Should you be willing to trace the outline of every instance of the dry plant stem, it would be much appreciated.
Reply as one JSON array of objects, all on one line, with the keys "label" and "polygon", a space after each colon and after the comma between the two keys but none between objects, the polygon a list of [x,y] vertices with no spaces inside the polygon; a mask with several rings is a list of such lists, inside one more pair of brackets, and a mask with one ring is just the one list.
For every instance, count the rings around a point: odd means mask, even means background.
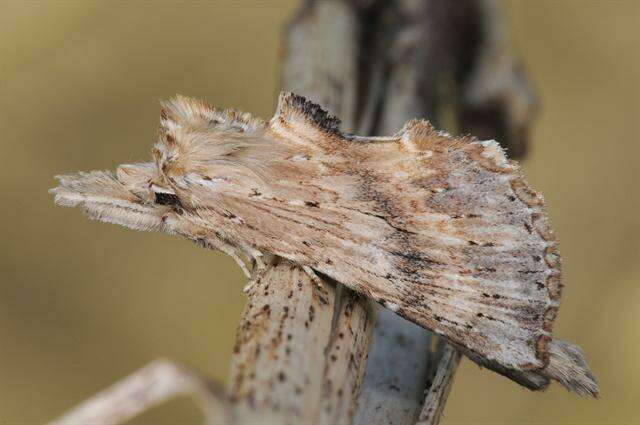
[{"label": "dry plant stem", "polygon": [[338,295],[341,302],[337,312],[326,360],[322,403],[319,423],[333,424],[340,423],[351,423],[355,411],[357,398],[364,373],[367,355],[372,336],[373,320],[373,313],[369,302],[345,287],[340,287],[343,293]]},{"label": "dry plant stem", "polygon": [[270,264],[266,273],[247,293],[248,300],[239,328],[231,366],[229,396],[239,409],[246,411],[269,412],[280,416],[281,423],[312,423],[317,418],[322,389],[325,358],[324,349],[330,337],[331,327],[325,325],[332,320],[334,300],[326,284],[318,285],[303,271],[292,263],[275,258]]},{"label": "dry plant stem", "polygon": [[157,360],[147,366],[85,401],[66,414],[50,423],[52,425],[76,425],[95,424],[106,425],[123,423],[140,413],[152,407],[179,396],[193,396],[198,400],[208,423],[229,423],[233,417],[231,406],[224,399],[221,391],[214,387],[212,383],[179,365],[168,360]]},{"label": "dry plant stem", "polygon": [[371,348],[366,366],[364,379],[354,420],[354,424],[385,424],[390,423],[413,424],[423,399],[425,388],[429,379],[430,340],[436,336],[413,324],[408,323],[388,310],[379,309]]},{"label": "dry plant stem", "polygon": [[[247,294],[248,300],[238,332],[235,352],[231,366],[232,371],[229,395],[238,408],[238,417],[260,422],[263,413],[268,413],[280,423],[338,423],[348,416],[349,397],[340,397],[342,388],[360,382],[351,375],[358,375],[364,362],[358,360],[359,353],[352,353],[351,348],[361,346],[359,339],[368,337],[368,323],[360,316],[353,316],[354,298],[340,307],[340,315],[333,333],[331,325],[333,317],[334,287],[324,282],[319,285],[297,266],[285,260],[275,258],[264,277],[254,284]],[[343,356],[350,360],[344,365],[339,365]]]},{"label": "dry plant stem", "polygon": [[293,92],[323,106],[341,119],[343,131],[353,131],[355,122],[357,81],[358,39],[358,15],[354,7],[343,1],[328,0],[330,1],[313,1],[304,3],[285,29],[284,40],[285,54],[283,59],[282,78],[282,90]]},{"label": "dry plant stem", "polygon": [[[401,128],[405,121],[415,116],[433,116],[436,94],[418,90],[424,78],[423,67],[425,55],[420,53],[420,43],[424,38],[424,23],[412,17],[424,15],[424,2],[400,1],[394,14],[395,19],[380,22],[381,28],[363,28],[368,25],[366,13],[354,2],[331,1],[306,3],[289,26],[286,36],[287,49],[283,69],[283,88],[303,95],[321,104],[343,119],[342,128],[347,131],[355,129],[354,116],[361,116],[358,128],[372,134],[391,134]],[[399,423],[411,423],[417,415],[422,402],[425,385],[428,380],[430,333],[386,311],[382,311],[376,331],[371,359],[368,363],[363,393],[360,398],[355,424],[390,418]],[[340,368],[332,364],[327,370],[325,391],[330,396],[323,402],[325,418],[334,423],[350,422],[361,376],[354,374],[341,383],[331,377],[345,377]],[[337,322],[339,326],[351,328],[353,323],[363,323],[363,328],[374,319],[366,313],[365,303],[350,296],[341,303],[354,306],[354,315]],[[368,346],[368,335],[362,335],[360,344],[353,347],[354,355],[349,361],[362,363],[367,353],[362,348]],[[349,345],[335,338],[345,355],[336,357],[337,365],[347,360]],[[357,89],[366,85],[367,97],[360,105],[355,105]],[[362,36],[366,30],[379,33],[371,41],[371,46],[364,46]],[[373,58],[371,65],[362,67],[361,56]],[[331,400],[339,401],[344,410],[330,408]],[[393,51],[392,64],[385,62],[388,56],[385,51]],[[367,51],[369,47],[376,47],[380,53]],[[357,72],[359,66],[367,71]],[[372,123],[374,119],[383,124]]]},{"label": "dry plant stem", "polygon": [[437,425],[440,421],[453,381],[453,376],[461,358],[461,353],[448,344],[442,343],[443,347],[440,351],[441,357],[437,364],[435,375],[426,393],[424,404],[418,420],[417,425]]}]

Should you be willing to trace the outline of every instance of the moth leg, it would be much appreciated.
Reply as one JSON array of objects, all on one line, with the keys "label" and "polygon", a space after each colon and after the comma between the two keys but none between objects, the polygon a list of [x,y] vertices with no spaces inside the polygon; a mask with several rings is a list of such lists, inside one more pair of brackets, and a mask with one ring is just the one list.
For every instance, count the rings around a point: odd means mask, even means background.
[{"label": "moth leg", "polygon": [[238,255],[236,250],[231,250],[228,252],[224,252],[228,255],[235,260],[239,267],[240,267],[247,278],[251,279],[251,273],[248,268],[246,262]]},{"label": "moth leg", "polygon": [[319,289],[323,288],[322,280],[320,278],[311,267],[307,266],[302,266],[303,271],[310,277],[313,282]]},{"label": "moth leg", "polygon": [[248,293],[257,285],[265,274],[265,273],[266,272],[263,271],[256,273],[254,277],[251,277],[247,283],[243,288],[243,293],[247,294]]},{"label": "moth leg", "polygon": [[263,259],[263,253],[260,251],[248,246],[243,246],[243,252],[247,257],[252,259],[253,269],[251,274],[249,277],[250,279],[243,289],[243,291],[245,294],[251,291],[254,286],[260,282],[265,275],[267,271],[267,263]]},{"label": "moth leg", "polygon": [[254,264],[253,273],[249,276],[249,280],[243,289],[243,293],[247,294],[255,286],[259,283],[266,274],[267,268],[265,264],[260,259],[260,262],[254,260]]},{"label": "moth leg", "polygon": [[232,258],[236,262],[243,272],[247,278],[251,278],[252,275],[247,265],[247,261],[240,256],[241,252],[238,251],[236,247],[218,238],[207,238],[205,242],[212,248],[216,249],[226,254]]},{"label": "moth leg", "polygon": [[244,294],[248,294],[254,287],[256,283],[257,282],[253,279],[250,279],[247,283],[243,288],[243,292]]},{"label": "moth leg", "polygon": [[218,250],[230,256],[238,265],[247,277],[251,279],[251,273],[248,267],[248,260],[241,257],[244,252],[240,251],[237,247],[230,243],[219,234],[211,231],[196,223],[178,219],[177,220],[175,214],[168,214],[163,217],[163,222],[169,229],[171,233],[175,232],[188,238],[205,248]]},{"label": "moth leg", "polygon": [[262,253],[258,251],[253,251],[250,253],[253,259],[254,263],[254,270],[255,270],[261,274],[262,274],[266,271],[267,267],[266,263],[263,261],[262,257]]}]

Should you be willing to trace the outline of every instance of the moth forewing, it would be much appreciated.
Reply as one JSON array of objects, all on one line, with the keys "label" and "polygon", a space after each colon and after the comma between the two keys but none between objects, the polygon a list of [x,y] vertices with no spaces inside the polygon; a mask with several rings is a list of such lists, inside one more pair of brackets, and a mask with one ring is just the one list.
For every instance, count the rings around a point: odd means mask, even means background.
[{"label": "moth forewing", "polygon": [[[228,189],[209,194],[216,204],[197,208],[198,214],[236,243],[250,244],[262,251],[276,254],[313,268],[377,300],[406,318],[448,337],[487,358],[516,369],[536,369],[545,366],[550,324],[545,322],[547,310],[556,305],[546,290],[546,281],[552,269],[542,261],[549,244],[536,233],[526,231],[535,205],[522,202],[511,186],[511,180],[520,179],[518,167],[506,161],[497,144],[455,139],[435,131],[427,123],[416,121],[388,143],[354,143],[341,136],[334,126],[335,121],[320,113],[316,107],[291,96],[283,96],[279,108],[280,113],[270,121],[272,133],[285,152],[297,152],[299,157],[283,156],[273,159],[268,171],[272,179],[260,195],[250,196],[250,184],[229,184]],[[198,194],[197,199],[207,199],[206,188],[194,186],[187,189]],[[268,147],[274,143],[265,136],[264,145]],[[389,170],[389,163],[399,164],[396,170]],[[534,255],[541,257],[537,265]]]},{"label": "moth forewing", "polygon": [[[341,134],[338,119],[297,95],[281,94],[275,116],[268,123],[239,112],[218,110],[198,101],[182,97],[163,103],[159,135],[154,150],[155,168],[146,164],[119,168],[116,195],[160,221],[158,228],[185,236],[205,246],[229,253],[248,273],[247,262],[260,263],[262,255],[271,254],[290,259],[308,270],[318,271],[375,300],[400,315],[449,339],[471,358],[532,389],[542,389],[551,377],[577,392],[596,393],[597,387],[578,348],[552,339],[551,333],[560,297],[560,264],[553,233],[548,226],[542,197],[525,184],[519,165],[507,159],[497,142],[454,137],[433,129],[426,121],[414,120],[395,136],[371,139]],[[159,191],[176,197],[170,205],[157,205]]]}]

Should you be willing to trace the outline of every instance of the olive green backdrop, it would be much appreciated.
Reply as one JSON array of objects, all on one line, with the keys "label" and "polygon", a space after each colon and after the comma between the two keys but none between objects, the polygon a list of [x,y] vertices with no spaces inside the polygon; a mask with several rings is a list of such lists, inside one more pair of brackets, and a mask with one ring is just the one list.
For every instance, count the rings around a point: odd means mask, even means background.
[{"label": "olive green backdrop", "polygon": [[[80,170],[112,168],[116,163],[147,159],[158,120],[158,99],[180,93],[270,117],[278,87],[279,38],[283,22],[293,13],[297,0],[279,1],[170,2],[0,1],[0,242],[0,425],[41,423],[159,356],[182,360],[225,383],[236,324],[243,305],[243,276],[230,258],[200,249],[187,241],[159,234],[143,234],[87,220],[79,211],[54,206],[47,189],[54,185],[53,174]],[[525,166],[531,184],[545,194],[564,258],[566,289],[555,335],[582,345],[601,383],[601,400],[581,399],[554,385],[545,393],[532,393],[501,377],[463,361],[445,412],[447,424],[568,423],[640,423],[640,223],[639,219],[640,93],[640,2],[517,1],[505,3],[515,43],[538,90],[542,108],[533,132],[533,147]],[[194,423],[200,419],[194,404],[182,399],[142,415],[135,423]]]}]

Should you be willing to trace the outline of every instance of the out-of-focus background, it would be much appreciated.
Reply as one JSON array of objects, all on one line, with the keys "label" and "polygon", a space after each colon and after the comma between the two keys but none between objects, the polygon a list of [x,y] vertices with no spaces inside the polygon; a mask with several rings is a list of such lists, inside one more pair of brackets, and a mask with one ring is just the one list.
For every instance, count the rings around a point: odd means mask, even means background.
[{"label": "out-of-focus background", "polygon": [[[78,402],[161,355],[178,359],[225,382],[236,326],[243,304],[243,277],[231,259],[176,238],[158,234],[143,234],[88,220],[79,211],[55,207],[46,189],[54,185],[53,174],[82,170],[113,168],[116,163],[147,159],[158,120],[158,99],[181,93],[268,117],[273,111],[279,76],[279,40],[282,26],[298,5],[296,0],[270,1],[170,2],[27,1],[0,1],[0,191],[0,424],[32,424],[51,419]],[[543,423],[640,424],[640,180],[638,170],[640,144],[640,1],[512,1],[504,3],[514,42],[537,89],[542,108],[533,131],[532,148],[524,166],[530,182],[547,196],[552,223],[561,241],[566,288],[555,334],[581,345],[601,383],[601,400],[581,399],[554,385],[545,393],[532,393],[497,375],[464,361],[459,371],[445,413],[446,424]],[[201,420],[194,404],[180,399],[141,416],[135,423],[193,423]]]}]

